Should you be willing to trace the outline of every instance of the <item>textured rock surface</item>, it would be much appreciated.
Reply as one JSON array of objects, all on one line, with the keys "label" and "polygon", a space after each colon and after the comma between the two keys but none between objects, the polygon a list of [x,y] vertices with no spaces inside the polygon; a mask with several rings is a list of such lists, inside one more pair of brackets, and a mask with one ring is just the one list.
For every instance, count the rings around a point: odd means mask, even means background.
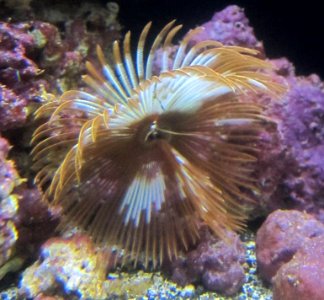
[{"label": "textured rock surface", "polygon": [[30,26],[26,23],[12,24],[0,22],[0,131],[14,128],[23,125],[27,116],[27,106],[30,101],[36,101],[41,92],[42,84],[37,78],[41,71],[36,64],[30,57],[35,46],[35,42],[31,34],[28,33]]},{"label": "textured rock surface", "polygon": [[[12,14],[11,22],[0,22],[0,132],[4,132],[14,145],[11,156],[15,161],[21,174],[28,176],[27,183],[18,189],[13,189],[21,182],[17,174],[16,167],[13,162],[6,159],[9,147],[5,140],[0,137],[0,206],[0,225],[1,229],[0,240],[0,266],[5,264],[0,272],[2,277],[13,269],[17,270],[17,264],[9,265],[14,252],[19,259],[26,258],[31,259],[37,252],[39,245],[53,233],[53,228],[57,224],[56,217],[48,211],[47,207],[41,200],[41,196],[37,190],[32,187],[32,175],[30,151],[30,122],[31,116],[41,101],[47,101],[46,92],[60,92],[67,88],[78,87],[82,86],[81,74],[85,72],[84,62],[95,57],[95,45],[104,44],[105,51],[118,36],[120,27],[116,19],[118,11],[118,6],[113,4],[101,9],[99,4],[90,6],[84,2],[77,10],[78,17],[73,13],[60,13],[60,9],[72,12],[66,4],[54,9],[48,10],[48,4],[43,3],[36,13],[41,14],[49,13],[52,23],[37,21],[38,17],[44,20],[46,16],[35,16],[29,1],[17,1],[13,2],[5,1],[4,9],[0,11],[1,16],[6,13],[7,7]],[[88,16],[84,18],[79,18],[83,14]]]},{"label": "textured rock surface", "polygon": [[324,235],[320,235],[304,242],[291,260],[280,268],[273,280],[273,292],[274,300],[319,300],[323,299],[324,291]]},{"label": "textured rock surface", "polygon": [[[98,5],[90,5],[84,1],[80,7],[76,6],[76,14],[64,14],[60,10],[73,11],[65,5],[58,5],[57,10],[51,10],[52,15],[46,15],[49,11],[46,5],[39,7],[39,12],[45,14],[44,18],[51,19],[53,23],[43,22],[33,19],[27,22],[0,22],[0,131],[17,128],[23,125],[37,103],[44,100],[44,92],[60,92],[64,90],[79,87],[82,83],[80,74],[85,72],[85,61],[96,57],[95,49],[97,44],[103,45],[105,51],[119,35],[119,25],[116,19],[118,11],[118,5],[112,3],[103,9]],[[31,18],[30,4],[26,2],[26,7],[18,12],[25,12]],[[81,18],[81,15],[87,15],[87,18]]]},{"label": "textured rock surface", "polygon": [[20,285],[20,293],[25,296],[34,298],[42,293],[59,293],[63,291],[66,294],[73,294],[77,293],[81,299],[103,299],[107,296],[104,292],[103,286],[105,279],[106,269],[105,260],[99,255],[88,237],[77,235],[69,239],[58,238],[54,238],[47,241],[42,247],[39,261],[24,271]]},{"label": "textured rock surface", "polygon": [[268,217],[257,233],[256,242],[256,249],[258,268],[260,274],[264,280],[271,282],[272,277],[276,274],[279,268],[291,260],[297,251],[309,240],[317,236],[324,236],[324,225],[313,217],[311,215],[294,210],[277,210],[268,216]]},{"label": "textured rock surface", "polygon": [[19,176],[13,161],[7,159],[8,153],[10,147],[8,141],[0,136],[0,279],[4,277],[7,273],[17,271],[21,267],[24,260],[33,256],[41,243],[49,237],[57,223],[54,215],[50,214],[47,207],[41,200],[41,196],[37,189],[28,187]]},{"label": "textured rock surface", "polygon": [[278,69],[274,77],[278,79],[278,75],[286,81],[288,88],[288,93],[281,99],[266,102],[262,97],[256,100],[266,105],[267,114],[273,118],[277,125],[278,137],[276,142],[272,144],[272,149],[264,153],[260,163],[261,170],[260,177],[264,190],[270,190],[262,195],[264,207],[269,211],[280,208],[298,209],[312,214],[324,222],[324,196],[323,192],[324,172],[324,162],[321,158],[324,154],[324,84],[317,75],[311,75],[307,77],[296,76],[292,64],[284,58],[272,61]]},{"label": "textured rock surface", "polygon": [[245,280],[243,265],[245,261],[244,247],[237,234],[229,232],[227,237],[228,241],[220,240],[212,236],[207,231],[203,233],[202,239],[196,249],[187,253],[185,258],[181,258],[173,264],[172,279],[176,282],[181,285],[192,283],[202,283],[207,290],[216,291],[226,295],[232,295],[238,292]]},{"label": "textured rock surface", "polygon": [[238,6],[234,5],[230,5],[221,11],[215,13],[211,20],[201,25],[206,29],[193,37],[192,42],[195,43],[209,39],[218,41],[226,45],[230,45],[241,46],[255,49],[259,50],[263,55],[263,46],[261,42],[257,40],[252,27],[250,26],[249,21],[244,12],[244,9]]},{"label": "textured rock surface", "polygon": [[279,132],[282,138],[282,142],[285,147],[287,167],[276,195],[280,194],[289,199],[286,203],[288,207],[292,207],[312,213],[324,221],[324,193],[323,189],[324,175],[324,161],[322,158],[324,154],[324,86],[319,77],[315,75],[307,77],[297,77],[288,79],[290,90],[283,100],[281,111],[281,117],[278,126]]},{"label": "textured rock surface", "polygon": [[[262,42],[258,41],[254,33],[253,28],[249,25],[249,21],[246,16],[243,8],[235,5],[230,5],[221,11],[215,13],[211,20],[201,25],[201,30],[194,34],[190,33],[191,35],[189,43],[192,45],[196,44],[202,41],[213,40],[223,43],[225,45],[232,45],[246,47],[258,50],[261,56],[265,56]],[[158,51],[154,63],[155,68],[153,73],[158,73],[162,64],[161,52]],[[175,53],[178,46],[176,45],[170,47],[170,54]],[[171,58],[169,62],[169,68],[171,63]]]},{"label": "textured rock surface", "polygon": [[[30,188],[26,185],[22,185],[15,190],[20,200],[18,212],[15,219],[15,223],[19,234],[17,245],[18,254],[33,256],[36,259],[36,254],[39,248],[44,241],[54,234],[54,230],[58,223],[58,215],[53,212],[49,211],[47,204],[42,200],[40,192],[35,188]],[[28,250],[27,252],[26,245],[28,245]]]},{"label": "textured rock surface", "polygon": [[190,298],[194,296],[195,290],[193,286],[187,286],[183,288],[177,287],[175,283],[165,280],[160,273],[145,273],[141,271],[130,273],[117,272],[106,275],[108,258],[102,249],[96,248],[88,237],[80,234],[76,234],[68,238],[53,238],[47,241],[42,247],[40,258],[23,272],[19,290],[20,297],[26,297],[36,299],[66,299],[70,300],[79,299],[138,299],[143,296],[149,299],[177,299]]},{"label": "textured rock surface", "polygon": [[12,271],[7,267],[3,267],[11,258],[15,251],[16,243],[18,239],[18,233],[15,222],[18,211],[18,207],[19,197],[13,192],[15,187],[19,185],[22,181],[19,176],[16,170],[13,162],[7,159],[8,152],[10,147],[8,142],[4,138],[0,137],[0,268],[0,279],[5,276],[7,272]]}]

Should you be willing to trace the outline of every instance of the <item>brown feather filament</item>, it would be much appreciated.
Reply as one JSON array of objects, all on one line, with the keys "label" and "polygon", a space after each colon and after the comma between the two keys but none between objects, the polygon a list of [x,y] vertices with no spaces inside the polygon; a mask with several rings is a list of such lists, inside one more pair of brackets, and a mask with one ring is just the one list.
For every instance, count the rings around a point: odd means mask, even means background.
[{"label": "brown feather filament", "polygon": [[[256,158],[256,142],[264,124],[270,121],[263,114],[263,108],[255,104],[240,102],[238,96],[246,92],[280,93],[285,89],[270,80],[269,76],[260,71],[272,68],[271,64],[255,57],[257,51],[235,46],[225,46],[215,41],[205,41],[189,47],[191,37],[203,28],[193,30],[182,40],[176,53],[171,55],[170,46],[175,35],[182,28],[173,21],[164,27],[154,40],[147,57],[144,53],[145,43],[151,24],[147,24],[143,30],[138,43],[135,59],[131,56],[129,31],[121,44],[116,41],[113,46],[114,67],[108,64],[101,48],[97,46],[97,54],[102,70],[97,69],[90,63],[85,64],[89,74],[82,77],[92,92],[68,91],[58,99],[53,98],[36,112],[37,118],[50,116],[49,121],[36,130],[32,140],[34,144],[33,155],[40,170],[35,179],[44,190],[44,196],[52,205],[61,207],[64,215],[61,227],[71,223],[85,229],[96,242],[123,249],[125,253],[123,263],[132,260],[135,266],[141,260],[146,268],[152,262],[153,267],[175,258],[182,249],[187,249],[199,239],[199,225],[202,219],[218,236],[224,237],[224,229],[239,230],[245,226],[245,208],[241,201],[253,201],[251,195],[258,192],[255,180],[252,175]],[[160,46],[162,60],[159,72],[153,76],[153,61]]]}]

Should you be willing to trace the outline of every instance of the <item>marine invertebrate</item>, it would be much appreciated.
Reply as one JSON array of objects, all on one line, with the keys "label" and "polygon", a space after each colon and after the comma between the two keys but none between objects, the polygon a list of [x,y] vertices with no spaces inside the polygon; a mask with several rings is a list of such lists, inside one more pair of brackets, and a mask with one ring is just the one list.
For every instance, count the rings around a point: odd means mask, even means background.
[{"label": "marine invertebrate", "polygon": [[[232,46],[226,46],[214,41],[203,41],[189,48],[190,37],[203,28],[194,29],[182,40],[176,53],[171,57],[169,51],[172,39],[182,26],[169,22],[156,37],[146,59],[144,59],[145,42],[151,23],[147,24],[140,36],[134,63],[130,48],[130,31],[125,35],[122,55],[119,42],[115,42],[113,48],[115,67],[108,64],[100,47],[96,49],[101,68],[87,62],[88,75],[83,78],[93,92],[69,91],[43,105],[36,113],[37,117],[50,116],[49,120],[36,130],[32,142],[36,144],[33,150],[36,163],[40,169],[35,181],[44,189],[44,197],[54,205],[62,208],[63,213],[62,228],[67,224],[75,224],[88,231],[96,242],[104,242],[111,246],[116,245],[126,251],[125,259],[130,259],[137,263],[142,254],[145,267],[152,261],[154,267],[165,259],[174,259],[182,248],[186,249],[199,238],[198,227],[202,219],[217,235],[222,236],[224,229],[238,230],[243,227],[246,216],[242,200],[251,201],[251,194],[257,190],[252,175],[256,149],[254,144],[266,120],[259,105],[239,102],[238,96],[249,91],[261,91],[267,93],[281,91],[282,87],[270,81],[267,75],[258,70],[271,68],[270,64],[255,57],[255,50]],[[161,69],[158,74],[152,74],[152,63],[155,52],[161,44],[163,51]]]}]

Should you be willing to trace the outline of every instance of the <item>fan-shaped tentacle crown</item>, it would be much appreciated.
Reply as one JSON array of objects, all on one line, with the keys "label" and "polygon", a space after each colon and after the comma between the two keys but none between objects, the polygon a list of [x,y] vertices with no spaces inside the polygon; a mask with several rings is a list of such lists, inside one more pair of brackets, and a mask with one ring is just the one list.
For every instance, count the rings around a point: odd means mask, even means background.
[{"label": "fan-shaped tentacle crown", "polygon": [[[44,190],[44,196],[51,204],[61,206],[64,216],[63,223],[75,224],[88,231],[95,241],[123,248],[128,257],[136,262],[143,253],[145,267],[152,260],[154,267],[166,258],[173,259],[182,248],[186,249],[197,240],[199,221],[203,221],[220,237],[224,229],[238,230],[244,226],[245,214],[241,200],[250,201],[249,195],[242,190],[255,192],[256,186],[251,174],[255,160],[255,144],[263,123],[267,121],[259,105],[238,101],[238,95],[248,92],[278,93],[282,87],[272,82],[262,70],[271,68],[270,64],[255,57],[255,50],[232,46],[226,46],[214,41],[203,41],[189,48],[190,37],[202,28],[190,31],[180,43],[176,53],[171,54],[170,47],[173,37],[181,28],[170,21],[155,38],[148,55],[144,55],[145,42],[151,23],[147,24],[140,36],[134,62],[130,47],[130,31],[126,34],[121,47],[118,41],[113,46],[114,67],[107,63],[101,48],[96,48],[101,67],[99,71],[90,61],[86,65],[88,73],[83,79],[93,92],[69,91],[43,105],[36,113],[37,117],[50,116],[49,120],[35,131],[33,155],[40,170],[35,180]],[[160,69],[153,74],[153,63],[159,48],[161,58]]]}]

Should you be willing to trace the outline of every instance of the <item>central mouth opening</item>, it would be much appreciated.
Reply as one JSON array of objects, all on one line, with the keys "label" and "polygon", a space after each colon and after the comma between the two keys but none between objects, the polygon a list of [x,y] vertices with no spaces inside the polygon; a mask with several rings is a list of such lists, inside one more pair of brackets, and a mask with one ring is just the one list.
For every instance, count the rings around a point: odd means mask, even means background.
[{"label": "central mouth opening", "polygon": [[170,138],[170,133],[166,132],[168,131],[164,129],[158,127],[157,121],[153,121],[150,125],[147,133],[145,137],[145,143],[152,143],[158,140],[169,140]]}]

